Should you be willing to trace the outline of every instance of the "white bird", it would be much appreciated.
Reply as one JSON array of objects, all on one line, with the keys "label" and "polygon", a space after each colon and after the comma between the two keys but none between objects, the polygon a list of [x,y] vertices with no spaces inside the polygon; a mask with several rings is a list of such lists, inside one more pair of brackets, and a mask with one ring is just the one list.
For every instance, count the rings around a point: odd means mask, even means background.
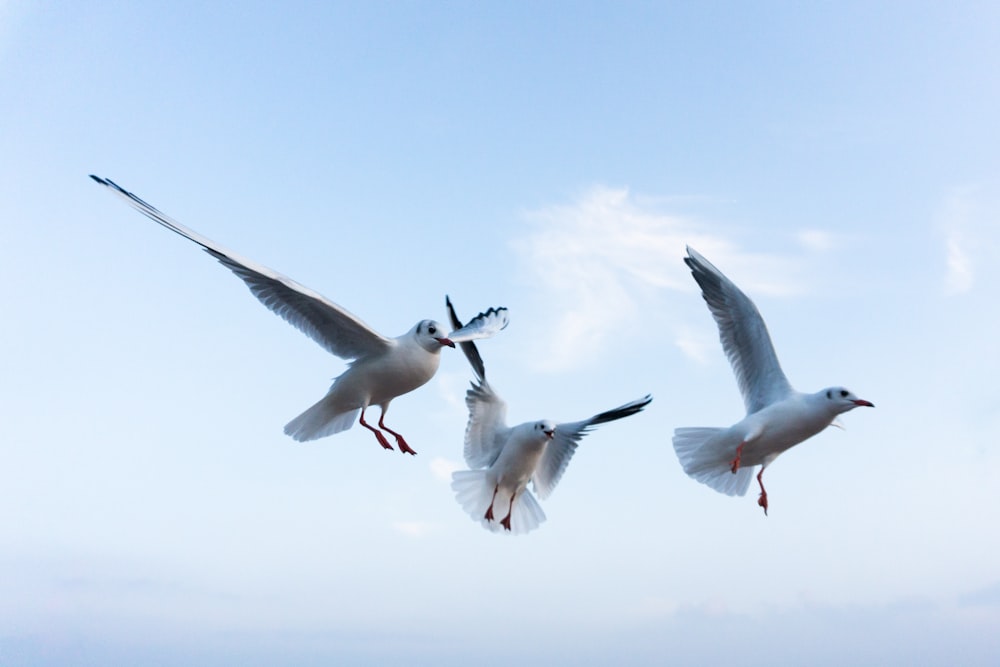
[{"label": "white bird", "polygon": [[749,487],[754,466],[762,466],[756,477],[761,489],[758,503],[767,514],[768,502],[762,479],[763,472],[782,452],[820,432],[832,423],[838,415],[860,406],[875,407],[871,402],[859,398],[843,387],[830,387],[812,394],[798,392],[792,388],[781,368],[764,321],[752,301],[714,266],[689,246],[686,261],[719,328],[723,348],[731,364],[744,400],[747,416],[729,428],[679,428],[674,431],[673,445],[685,472],[694,479],[728,495],[744,495]]},{"label": "white bird", "polygon": [[[471,470],[453,472],[452,487],[459,503],[471,517],[493,532],[504,530],[515,534],[526,533],[538,527],[546,516],[527,485],[531,480],[535,491],[542,500],[548,497],[557,485],[577,447],[579,440],[595,426],[639,413],[653,399],[648,396],[581,421],[559,424],[546,419],[510,427],[505,424],[506,404],[486,381],[484,366],[474,343],[464,341],[461,346],[473,367],[477,381],[467,393],[466,401],[470,414],[465,436],[464,457]],[[447,300],[452,326],[461,327],[451,303]],[[506,514],[497,521],[505,506]]]},{"label": "white bird", "polygon": [[[266,267],[240,257],[172,219],[110,180],[91,175],[92,179],[123,198],[138,211],[165,227],[194,242],[241,278],[263,304],[336,356],[352,361],[346,371],[337,377],[326,395],[315,404],[285,426],[284,432],[298,441],[313,440],[349,429],[357,417],[360,424],[372,432],[384,449],[393,449],[382,431],[393,435],[401,452],[416,454],[401,435],[384,424],[384,416],[392,399],[420,387],[432,378],[439,366],[441,349],[459,342],[489,337],[506,327],[509,320],[507,308],[492,308],[470,321],[469,326],[446,335],[444,327],[432,320],[422,320],[406,333],[394,338],[383,336],[346,310],[314,291]],[[382,408],[377,428],[365,421],[365,411],[372,404]]]}]

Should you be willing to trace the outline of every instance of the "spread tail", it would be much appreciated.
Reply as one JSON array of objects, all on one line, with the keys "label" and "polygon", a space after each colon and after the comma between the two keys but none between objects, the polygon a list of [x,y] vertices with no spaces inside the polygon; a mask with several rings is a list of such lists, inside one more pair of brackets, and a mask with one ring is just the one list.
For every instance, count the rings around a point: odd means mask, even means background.
[{"label": "spread tail", "polygon": [[[473,519],[492,532],[507,532],[500,523],[509,508],[509,495],[503,492],[497,494],[494,504],[494,521],[485,520],[485,514],[492,500],[496,482],[487,470],[466,470],[453,473],[451,486],[460,505]],[[531,491],[526,488],[517,494],[511,514],[510,533],[516,535],[526,533],[537,528],[547,518]]]},{"label": "spread tail", "polygon": [[731,470],[731,456],[728,460],[724,452],[720,456],[720,448],[709,444],[713,438],[727,429],[707,427],[688,427],[675,429],[673,440],[673,446],[685,473],[694,479],[720,492],[730,496],[745,495],[751,483],[753,475],[753,466],[739,468],[735,474]]},{"label": "spread tail", "polygon": [[361,408],[352,409],[345,412],[337,412],[329,394],[287,424],[284,429],[285,433],[300,442],[318,439],[330,435],[349,429],[357,418]]}]

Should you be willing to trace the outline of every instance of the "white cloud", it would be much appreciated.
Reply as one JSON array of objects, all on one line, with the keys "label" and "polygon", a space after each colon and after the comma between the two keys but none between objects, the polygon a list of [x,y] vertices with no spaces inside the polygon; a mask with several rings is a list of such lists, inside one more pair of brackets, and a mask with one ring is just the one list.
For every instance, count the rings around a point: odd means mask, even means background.
[{"label": "white cloud", "polygon": [[430,461],[429,467],[433,475],[438,479],[450,482],[452,473],[465,467],[462,464],[451,460],[440,457],[436,457]]},{"label": "white cloud", "polygon": [[418,538],[424,537],[435,529],[435,525],[427,522],[417,521],[411,521],[407,522],[396,522],[391,525],[398,532],[409,537]]},{"label": "white cloud", "polygon": [[808,250],[824,252],[834,249],[837,245],[838,241],[832,233],[823,230],[809,229],[800,231],[796,236],[799,243]]},{"label": "white cloud", "polygon": [[[536,338],[534,368],[545,371],[559,371],[581,366],[604,349],[616,333],[638,328],[642,312],[663,311],[662,291],[696,292],[696,287],[682,259],[687,244],[739,276],[741,285],[755,293],[789,294],[803,290],[801,281],[788,279],[796,267],[786,260],[744,253],[702,222],[645,208],[626,188],[594,186],[571,204],[546,207],[526,215],[534,223],[527,234],[511,243],[522,263],[520,276],[529,281],[542,304],[541,310],[555,319],[545,322],[543,330]],[[700,352],[689,331],[674,331],[674,341],[687,354],[699,359]],[[830,236],[808,231],[802,241],[821,245],[832,243]]]},{"label": "white cloud", "polygon": [[945,286],[948,292],[955,294],[966,293],[974,288],[984,267],[994,264],[1000,252],[1000,238],[997,233],[1000,228],[1000,183],[994,181],[953,188],[945,200],[941,217],[944,236]]}]

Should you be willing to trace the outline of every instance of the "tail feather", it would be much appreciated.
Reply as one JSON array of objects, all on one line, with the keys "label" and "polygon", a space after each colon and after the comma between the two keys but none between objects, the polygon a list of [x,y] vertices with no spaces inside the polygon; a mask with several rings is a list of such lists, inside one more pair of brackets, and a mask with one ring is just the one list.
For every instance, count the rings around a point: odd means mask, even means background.
[{"label": "tail feather", "polygon": [[[507,513],[509,498],[504,494],[497,494],[494,506],[494,513],[497,518],[493,521],[485,520],[485,514],[493,498],[493,493],[496,483],[489,470],[464,470],[453,472],[451,485],[459,504],[472,518],[486,529],[495,532],[508,532],[500,525],[500,519]],[[526,488],[517,495],[511,515],[511,535],[523,534],[535,529],[546,519],[545,515],[532,493]]]},{"label": "tail feather", "polygon": [[753,475],[753,466],[739,468],[735,474],[731,471],[731,461],[724,454],[720,456],[719,448],[709,445],[711,440],[727,429],[708,427],[696,427],[692,428],[679,428],[674,431],[673,446],[685,473],[694,479],[726,495],[737,496],[745,495],[751,483]]},{"label": "tail feather", "polygon": [[300,442],[318,439],[330,435],[349,429],[356,420],[360,412],[360,408],[351,409],[345,412],[337,412],[333,406],[329,394],[287,424],[284,428],[285,433]]}]

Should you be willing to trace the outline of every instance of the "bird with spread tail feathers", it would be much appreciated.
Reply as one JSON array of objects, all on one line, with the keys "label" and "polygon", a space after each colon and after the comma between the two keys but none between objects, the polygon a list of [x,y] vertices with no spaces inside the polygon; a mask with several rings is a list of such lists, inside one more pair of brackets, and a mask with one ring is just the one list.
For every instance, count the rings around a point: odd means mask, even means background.
[{"label": "bird with spread tail feathers", "polygon": [[[471,470],[453,472],[452,487],[460,504],[473,519],[492,532],[506,531],[515,534],[526,533],[538,527],[547,518],[527,485],[531,481],[535,492],[542,500],[550,495],[560,480],[581,439],[595,426],[627,417],[643,410],[652,400],[651,395],[578,422],[558,423],[545,419],[510,427],[505,424],[506,404],[486,381],[484,364],[474,343],[463,341],[460,345],[470,362],[477,380],[467,392],[466,401],[470,414],[465,436],[464,457]],[[463,327],[449,299],[445,299],[452,325],[457,328]]]},{"label": "bird with spread tail feathers", "polygon": [[871,402],[859,398],[843,387],[830,387],[809,395],[793,389],[780,366],[765,323],[753,302],[714,266],[689,246],[686,261],[718,326],[723,348],[731,364],[744,400],[747,416],[729,428],[688,427],[675,429],[673,446],[685,472],[694,479],[726,495],[744,495],[749,487],[754,466],[762,466],[756,476],[760,489],[758,503],[767,515],[768,497],[762,481],[762,473],[781,453],[825,429],[841,414],[860,406],[875,407]]},{"label": "bird with spread tail feathers", "polygon": [[[391,400],[416,389],[433,378],[439,366],[441,348],[466,341],[490,337],[507,326],[509,319],[507,308],[491,308],[470,321],[469,325],[447,334],[445,328],[433,320],[422,320],[402,335],[392,338],[380,334],[345,309],[312,290],[262,265],[241,257],[175,221],[135,195],[110,180],[91,175],[92,179],[120,197],[145,216],[197,244],[245,282],[251,291],[264,305],[304,333],[334,355],[351,361],[346,371],[337,377],[325,396],[285,426],[284,432],[298,441],[309,441],[349,429],[356,420],[373,433],[383,448],[393,449],[383,431],[393,436],[401,452],[417,454],[401,435],[384,424],[384,417]],[[365,420],[365,410],[372,405],[380,406],[381,412],[376,428]]]}]

